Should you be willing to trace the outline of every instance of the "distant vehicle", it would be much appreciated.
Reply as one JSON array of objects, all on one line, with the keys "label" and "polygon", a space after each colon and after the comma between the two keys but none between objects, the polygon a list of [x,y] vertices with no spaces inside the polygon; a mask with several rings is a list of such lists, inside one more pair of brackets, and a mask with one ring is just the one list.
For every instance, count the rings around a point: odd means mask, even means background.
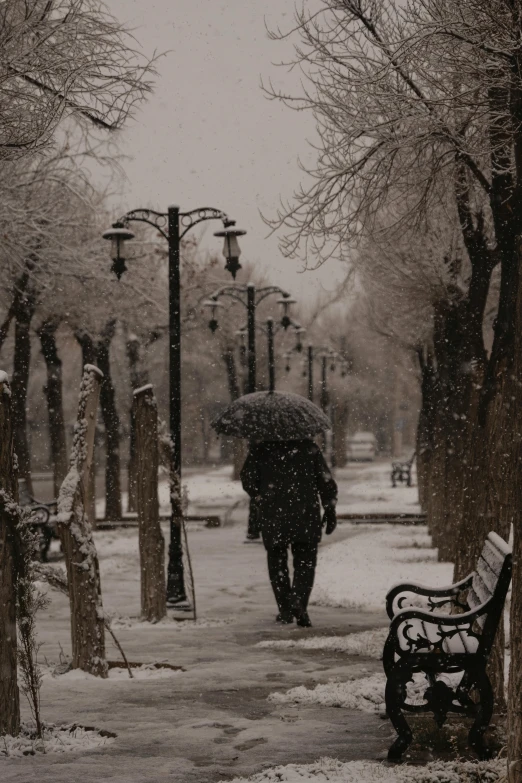
[{"label": "distant vehicle", "polygon": [[347,459],[354,461],[374,461],[376,454],[376,439],[374,434],[370,432],[358,432],[347,439]]}]

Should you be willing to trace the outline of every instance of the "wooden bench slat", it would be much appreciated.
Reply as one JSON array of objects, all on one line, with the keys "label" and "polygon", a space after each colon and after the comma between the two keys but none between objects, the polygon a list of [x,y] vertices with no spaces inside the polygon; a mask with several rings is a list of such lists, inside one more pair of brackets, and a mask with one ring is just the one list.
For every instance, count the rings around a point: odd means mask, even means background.
[{"label": "wooden bench slat", "polygon": [[474,591],[480,599],[481,603],[488,601],[492,596],[493,592],[484,581],[479,573],[475,572],[472,583],[472,587]]},{"label": "wooden bench slat", "polygon": [[493,594],[496,588],[498,581],[499,575],[493,571],[487,562],[481,555],[478,562],[477,567],[477,572],[490,591],[491,594]]},{"label": "wooden bench slat", "polygon": [[483,548],[481,555],[488,564],[495,574],[499,575],[504,562],[504,557],[494,545],[488,540],[487,540]]},{"label": "wooden bench slat", "polygon": [[[469,606],[472,610],[477,608],[482,605],[483,602],[473,588],[471,588],[468,593],[467,601]],[[481,615],[483,616],[477,617],[476,621],[481,628],[484,626],[486,615]]]}]

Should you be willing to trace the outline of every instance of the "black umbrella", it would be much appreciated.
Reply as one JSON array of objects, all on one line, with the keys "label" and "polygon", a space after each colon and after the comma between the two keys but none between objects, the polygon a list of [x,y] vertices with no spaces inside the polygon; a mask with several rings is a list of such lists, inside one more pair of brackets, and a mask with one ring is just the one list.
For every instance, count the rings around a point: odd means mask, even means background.
[{"label": "black umbrella", "polygon": [[289,440],[311,438],[317,434],[331,428],[331,423],[325,414],[314,404],[306,398],[293,393],[273,391],[275,392],[256,392],[242,396],[229,405],[221,414],[212,421],[211,426],[220,434],[252,440]]}]

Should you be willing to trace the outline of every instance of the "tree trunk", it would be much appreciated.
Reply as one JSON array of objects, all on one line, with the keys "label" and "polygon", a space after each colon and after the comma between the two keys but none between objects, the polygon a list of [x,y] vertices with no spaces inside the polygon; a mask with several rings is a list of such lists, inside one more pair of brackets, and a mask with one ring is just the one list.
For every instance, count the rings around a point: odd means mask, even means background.
[{"label": "tree trunk", "polygon": [[347,444],[346,446],[349,415],[349,409],[348,400],[336,397],[335,402],[335,414],[334,418],[335,430],[335,437],[333,438],[332,449],[334,457],[335,466],[339,468],[345,466],[347,462]]},{"label": "tree trunk", "polygon": [[[231,402],[241,396],[235,357],[234,345],[227,343],[222,352],[222,358],[225,364],[227,375],[228,388]],[[244,440],[233,438],[233,470],[232,479],[235,481],[239,480],[241,471],[246,455],[246,450]]]},{"label": "tree trunk", "polygon": [[[137,462],[136,445],[136,434],[135,407],[132,402],[129,413],[129,450],[128,473],[128,496],[127,511],[132,512],[137,511],[137,501],[136,466]],[[131,390],[134,391],[148,383],[148,373],[141,367],[140,354],[140,340],[136,335],[132,334],[127,337],[126,349],[129,367]]]},{"label": "tree trunk", "polygon": [[72,666],[102,678],[107,676],[107,664],[105,660],[105,631],[98,558],[92,535],[92,529],[85,511],[86,503],[90,489],[89,475],[93,458],[97,408],[103,376],[99,370],[91,365],[87,365],[84,370],[80,392],[79,406],[69,471],[60,491],[58,501],[58,512],[59,530],[65,557],[68,579],[71,616]]},{"label": "tree trunk", "polygon": [[166,615],[165,544],[159,521],[158,480],[158,468],[159,456],[157,407],[152,386],[144,386],[134,396],[133,409],[136,426],[137,495],[141,583],[141,613],[143,618],[151,622],[157,622]]},{"label": "tree trunk", "polygon": [[246,458],[247,448],[246,442],[243,439],[233,438],[233,469],[232,480],[236,481],[240,481],[240,473]]},{"label": "tree trunk", "polygon": [[120,475],[120,422],[116,406],[115,395],[115,390],[112,382],[109,355],[111,342],[115,332],[116,321],[112,320],[106,324],[97,346],[98,365],[104,376],[100,393],[100,400],[102,416],[105,428],[106,458],[105,483],[106,503],[105,516],[106,520],[120,520],[122,515]]},{"label": "tree trunk", "polygon": [[202,407],[200,413],[201,434],[202,442],[202,461],[204,466],[208,465],[209,461],[210,440],[212,435],[208,422],[207,413],[205,407]]},{"label": "tree trunk", "polygon": [[14,356],[13,363],[12,390],[12,411],[15,445],[15,449],[18,459],[19,477],[25,479],[29,493],[33,494],[30,463],[30,454],[27,429],[27,396],[31,355],[30,327],[35,308],[34,295],[26,293],[23,297],[20,297],[16,311]]},{"label": "tree trunk", "polygon": [[[0,503],[0,734],[18,735],[20,728],[20,712],[19,693],[17,680],[16,588],[17,568],[16,540],[13,534],[12,515],[5,503]],[[12,410],[12,394],[4,372],[0,376],[0,491],[7,504],[10,499],[18,502],[18,493]]]},{"label": "tree trunk", "polygon": [[[96,468],[95,455],[93,455],[92,463],[90,469],[88,478],[89,490],[85,499],[85,511],[90,525],[94,528],[96,524]],[[75,330],[75,337],[80,346],[82,354],[82,367],[89,365],[97,365],[97,360],[96,347],[93,338],[86,332],[79,330]]]},{"label": "tree trunk", "polygon": [[417,481],[420,507],[426,513],[429,502],[429,492],[431,480],[431,465],[433,453],[434,424],[435,416],[435,394],[437,381],[436,370],[433,353],[430,348],[419,349],[417,353],[421,372],[421,405],[417,427],[416,446]]},{"label": "tree trunk", "polygon": [[52,319],[47,319],[38,330],[38,333],[47,370],[47,382],[44,387],[44,391],[47,401],[51,459],[53,467],[53,497],[57,499],[60,487],[67,473],[67,455],[65,422],[63,406],[62,363],[57,351],[56,338],[56,331],[58,327],[58,322]]},{"label": "tree trunk", "polygon": [[32,259],[28,259],[25,264],[25,269],[15,282],[13,288],[13,299],[5,318],[0,327],[0,351],[8,335],[11,323],[15,317],[18,310],[26,295],[27,290],[31,281],[31,274],[34,268],[35,263]]},{"label": "tree trunk", "polygon": [[444,429],[445,425],[444,410],[440,406],[435,413],[433,432],[433,448],[430,467],[430,482],[428,496],[428,524],[434,547],[440,549],[446,525],[446,504],[445,500],[446,482],[446,438]]}]

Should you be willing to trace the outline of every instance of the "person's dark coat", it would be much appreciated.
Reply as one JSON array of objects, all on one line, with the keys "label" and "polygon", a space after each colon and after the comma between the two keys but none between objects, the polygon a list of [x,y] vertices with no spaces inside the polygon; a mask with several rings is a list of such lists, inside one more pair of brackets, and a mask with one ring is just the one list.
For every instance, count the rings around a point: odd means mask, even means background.
[{"label": "person's dark coat", "polygon": [[258,513],[258,521],[266,548],[294,542],[319,542],[322,531],[321,504],[325,507],[336,504],[337,486],[318,446],[311,440],[261,442],[253,445],[250,450],[241,473],[243,488],[255,502]]}]

